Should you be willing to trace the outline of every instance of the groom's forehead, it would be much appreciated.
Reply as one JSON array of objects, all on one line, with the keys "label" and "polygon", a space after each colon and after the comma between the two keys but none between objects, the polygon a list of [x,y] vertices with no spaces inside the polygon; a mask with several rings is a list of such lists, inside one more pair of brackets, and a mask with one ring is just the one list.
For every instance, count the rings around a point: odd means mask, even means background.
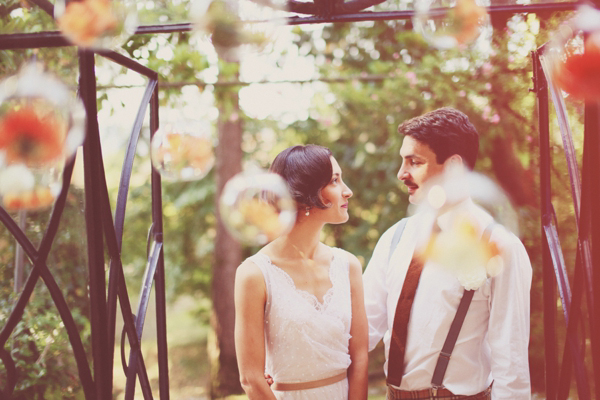
[{"label": "groom's forehead", "polygon": [[419,156],[435,155],[433,149],[426,143],[410,136],[404,136],[401,147],[399,151],[399,155],[405,158]]}]

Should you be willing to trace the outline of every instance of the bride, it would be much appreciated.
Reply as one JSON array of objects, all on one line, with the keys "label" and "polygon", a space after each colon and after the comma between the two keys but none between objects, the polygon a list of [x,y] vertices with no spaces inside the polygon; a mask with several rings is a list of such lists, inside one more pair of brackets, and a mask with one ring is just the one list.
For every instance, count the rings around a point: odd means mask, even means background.
[{"label": "bride", "polygon": [[[241,383],[249,399],[320,400],[367,399],[368,330],[363,301],[362,268],[357,258],[344,250],[330,247],[319,241],[322,229],[326,223],[339,224],[348,221],[348,200],[353,194],[343,181],[340,167],[329,149],[315,145],[290,147],[279,154],[273,162],[270,171],[280,174],[286,181],[298,207],[298,215],[295,225],[289,233],[274,240],[241,264],[237,270],[235,281],[235,342]],[[270,387],[263,374],[269,374],[274,380]]]}]

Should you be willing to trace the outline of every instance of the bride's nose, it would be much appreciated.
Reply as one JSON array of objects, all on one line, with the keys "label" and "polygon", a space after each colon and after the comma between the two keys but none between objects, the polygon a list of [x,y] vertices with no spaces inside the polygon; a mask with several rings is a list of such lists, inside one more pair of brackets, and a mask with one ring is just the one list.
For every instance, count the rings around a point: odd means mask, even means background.
[{"label": "bride's nose", "polygon": [[345,190],[343,191],[343,195],[345,198],[349,198],[352,197],[353,193],[351,189],[346,185],[345,186]]}]

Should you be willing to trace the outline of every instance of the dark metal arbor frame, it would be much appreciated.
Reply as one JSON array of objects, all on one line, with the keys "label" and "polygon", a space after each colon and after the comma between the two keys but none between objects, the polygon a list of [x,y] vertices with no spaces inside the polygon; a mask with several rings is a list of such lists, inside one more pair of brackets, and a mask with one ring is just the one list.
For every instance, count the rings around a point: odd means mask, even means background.
[{"label": "dark metal arbor frame", "polygon": [[[87,361],[86,354],[71,313],[63,296],[46,263],[65,205],[74,159],[68,161],[64,170],[63,187],[54,207],[47,230],[37,250],[6,211],[0,207],[0,219],[32,260],[33,268],[11,314],[0,332],[0,359],[6,371],[6,387],[0,388],[2,398],[10,398],[16,384],[15,364],[5,346],[16,325],[21,318],[37,281],[41,277],[46,285],[64,323],[72,347],[86,399],[109,399],[112,395],[115,326],[118,298],[124,322],[123,345],[126,337],[131,348],[128,362],[121,356],[126,378],[125,399],[133,399],[137,377],[145,399],[153,397],[140,346],[140,340],[152,285],[155,281],[160,399],[169,399],[164,264],[163,258],[161,184],[160,175],[152,169],[152,222],[148,239],[148,259],[136,314],[132,313],[120,257],[127,196],[135,152],[146,110],[150,108],[150,131],[152,136],[158,128],[158,74],[126,57],[112,51],[100,51],[95,53],[149,78],[131,133],[126,152],[113,220],[109,201],[101,152],[96,104],[95,54],[87,49],[78,52],[80,73],[79,92],[87,112],[87,137],[83,147],[88,251],[92,344],[92,371]],[[534,56],[535,88],[539,101],[541,171],[542,231],[547,244],[544,261],[544,288],[546,348],[547,394],[549,399],[566,398],[570,381],[571,361],[574,365],[580,398],[590,398],[588,381],[582,368],[583,359],[576,334],[582,294],[585,288],[592,327],[592,347],[596,382],[600,382],[600,317],[600,295],[593,298],[592,293],[600,293],[600,274],[592,275],[592,266],[600,262],[600,247],[591,248],[594,222],[600,222],[600,211],[591,206],[592,199],[600,199],[600,185],[594,171],[600,170],[600,152],[597,105],[587,105],[586,110],[583,193],[579,182],[574,154],[570,149],[567,157],[579,230],[579,246],[572,296],[553,220],[550,187],[548,108],[547,84],[543,75],[538,52]],[[412,11],[369,12],[362,10],[383,0],[316,0],[312,3],[288,0],[291,12],[310,15],[290,17],[287,22],[292,25],[332,22],[349,22],[371,20],[404,20],[412,17]],[[0,35],[0,49],[16,49],[71,46],[59,31],[41,33]],[[556,297],[556,282],[558,282],[568,328],[559,387],[555,329]],[[489,13],[507,14],[573,10],[577,2],[490,6]],[[189,31],[193,28],[189,23],[162,25],[139,26],[135,34],[154,34]],[[52,15],[54,6],[46,0],[29,0]],[[104,274],[105,242],[110,261],[110,271],[107,283]]]},{"label": "dark metal arbor frame", "polygon": [[[33,268],[11,314],[0,332],[0,357],[6,370],[6,387],[0,389],[3,398],[10,398],[16,384],[16,365],[4,346],[21,318],[39,277],[43,279],[64,323],[73,351],[81,383],[86,399],[112,399],[115,330],[118,298],[124,323],[123,346],[126,334],[130,347],[129,362],[121,353],[126,380],[125,398],[132,399],[135,393],[136,378],[138,377],[144,398],[152,398],[152,392],[140,347],[140,341],[153,282],[155,282],[158,358],[159,362],[159,392],[161,398],[169,399],[166,326],[164,263],[162,248],[162,203],[160,174],[152,169],[152,221],[148,238],[149,255],[137,309],[133,314],[129,299],[121,262],[121,248],[127,197],[136,148],[147,108],[150,107],[150,126],[151,136],[158,128],[158,74],[134,61],[115,52],[108,51],[98,52],[103,56],[149,79],[132,129],[126,151],[113,220],[107,189],[100,142],[96,103],[96,85],[94,52],[80,49],[78,54],[80,75],[79,93],[86,110],[86,139],[83,146],[85,190],[85,209],[89,280],[93,376],[88,363],[85,351],[72,315],[60,290],[46,264],[46,260],[56,233],[64,207],[75,160],[68,160],[64,171],[62,191],[56,202],[45,234],[37,250],[6,211],[0,207],[0,219],[25,250],[32,262]],[[55,31],[31,35],[0,35],[0,49],[13,49],[70,46],[68,42]],[[108,292],[104,266],[105,242],[110,261]],[[43,0],[38,5],[52,15],[53,5]]]},{"label": "dark metal arbor frame", "polygon": [[[568,399],[572,372],[574,371],[579,399],[592,399],[585,363],[586,347],[585,338],[590,342],[595,388],[595,398],[600,398],[600,268],[600,232],[598,228],[600,221],[600,212],[596,204],[600,194],[600,103],[585,103],[582,175],[581,179],[565,104],[560,90],[547,78],[550,66],[544,55],[548,43],[532,53],[534,89],[538,100],[538,119],[540,134],[540,169],[541,215],[543,246],[542,260],[543,265],[544,318],[546,381],[547,399]],[[570,284],[558,234],[555,212],[552,204],[549,114],[549,92],[552,99],[558,120],[569,175],[577,235],[577,250],[572,284]],[[556,311],[557,289],[561,301],[565,324],[567,329],[560,368],[558,361],[556,327]],[[582,300],[585,293],[588,316],[584,315]],[[589,332],[586,336],[584,320],[589,322]]]}]

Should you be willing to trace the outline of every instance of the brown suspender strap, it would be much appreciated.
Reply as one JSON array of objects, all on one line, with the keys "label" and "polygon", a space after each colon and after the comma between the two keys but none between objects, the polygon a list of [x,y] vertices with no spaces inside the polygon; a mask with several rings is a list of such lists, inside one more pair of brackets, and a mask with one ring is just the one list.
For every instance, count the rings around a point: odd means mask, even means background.
[{"label": "brown suspender strap", "polygon": [[404,358],[409,320],[412,306],[423,267],[423,263],[413,258],[408,269],[401,292],[396,309],[388,358],[388,370],[387,383],[399,387],[402,380],[404,369]]},{"label": "brown suspender strap", "polygon": [[450,327],[448,334],[438,358],[431,382],[433,388],[437,388],[442,387],[442,383],[450,358],[452,352],[474,294],[474,290],[465,290],[455,316]]},{"label": "brown suspender strap", "polygon": [[[450,327],[448,334],[438,358],[431,382],[433,388],[439,388],[444,387],[442,383],[450,360],[450,357],[456,342],[469,307],[474,294],[474,290],[465,290],[462,297],[455,316]],[[492,223],[487,226],[482,235],[482,240],[489,242],[495,223]]]}]

